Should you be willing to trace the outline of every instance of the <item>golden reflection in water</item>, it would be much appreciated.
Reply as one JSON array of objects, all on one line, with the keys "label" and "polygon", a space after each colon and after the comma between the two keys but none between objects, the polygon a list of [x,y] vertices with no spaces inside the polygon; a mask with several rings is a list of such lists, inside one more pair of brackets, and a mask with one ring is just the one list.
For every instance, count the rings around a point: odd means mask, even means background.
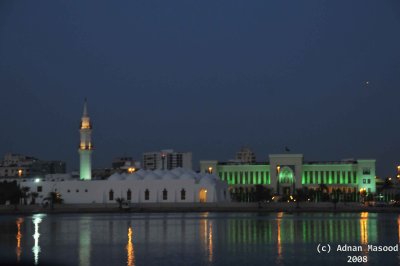
[{"label": "golden reflection in water", "polygon": [[397,220],[398,228],[398,237],[400,243],[400,215],[399,215]]},{"label": "golden reflection in water", "polygon": [[208,239],[209,254],[208,258],[209,262],[212,262],[213,260],[213,233],[212,222],[211,220],[209,224]]},{"label": "golden reflection in water", "polygon": [[135,264],[135,258],[133,242],[133,231],[131,227],[129,227],[128,230],[128,241],[126,246],[127,254],[127,266],[134,266]]},{"label": "golden reflection in water", "polygon": [[204,249],[204,251],[207,255],[208,261],[211,262],[213,261],[213,226],[212,221],[206,220],[208,219],[204,219],[200,221],[199,228],[200,238],[201,244]]},{"label": "golden reflection in water", "polygon": [[279,262],[282,258],[282,253],[281,236],[281,221],[283,217],[283,212],[278,212],[277,215],[277,244],[278,256],[278,260]]},{"label": "golden reflection in water", "polygon": [[367,225],[368,219],[368,212],[363,212],[361,213],[360,222],[360,228],[361,244],[368,244],[368,223]]},{"label": "golden reflection in water", "polygon": [[24,218],[19,218],[16,220],[17,230],[18,230],[17,233],[16,237],[17,241],[16,253],[17,257],[17,262],[21,261],[20,260],[21,254],[21,238],[22,240],[21,226],[24,220],[22,219]]},{"label": "golden reflection in water", "polygon": [[39,225],[42,221],[43,214],[36,214],[34,215],[33,216],[33,221],[35,229],[35,232],[33,236],[34,240],[34,245],[32,249],[32,251],[34,255],[34,261],[35,265],[37,265],[39,261],[39,254],[41,250],[39,244],[39,239],[40,235],[39,230]]}]

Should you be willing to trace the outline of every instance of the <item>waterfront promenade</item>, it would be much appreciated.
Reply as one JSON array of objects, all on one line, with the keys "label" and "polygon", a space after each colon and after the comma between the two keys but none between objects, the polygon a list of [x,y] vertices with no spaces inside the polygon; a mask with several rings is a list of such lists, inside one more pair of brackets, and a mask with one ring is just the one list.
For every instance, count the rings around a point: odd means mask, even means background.
[{"label": "waterfront promenade", "polygon": [[337,203],[336,208],[333,203],[328,202],[316,203],[302,202],[298,207],[296,203],[267,203],[259,205],[258,203],[139,203],[131,204],[129,209],[120,209],[117,203],[113,204],[55,204],[53,210],[49,207],[44,208],[40,205],[18,205],[0,206],[0,214],[21,214],[44,213],[107,213],[130,212],[134,213],[139,212],[377,212],[400,213],[400,207],[374,207],[366,206],[360,203]]}]

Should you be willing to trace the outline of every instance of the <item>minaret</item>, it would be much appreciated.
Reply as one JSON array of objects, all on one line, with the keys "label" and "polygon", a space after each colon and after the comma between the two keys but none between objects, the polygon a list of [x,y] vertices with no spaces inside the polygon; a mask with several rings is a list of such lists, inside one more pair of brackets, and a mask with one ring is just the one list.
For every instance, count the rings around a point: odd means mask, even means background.
[{"label": "minaret", "polygon": [[91,136],[92,128],[88,114],[87,109],[87,101],[85,97],[83,113],[81,120],[80,130],[80,143],[79,147],[80,161],[80,180],[91,180],[91,156],[93,148],[91,141]]}]

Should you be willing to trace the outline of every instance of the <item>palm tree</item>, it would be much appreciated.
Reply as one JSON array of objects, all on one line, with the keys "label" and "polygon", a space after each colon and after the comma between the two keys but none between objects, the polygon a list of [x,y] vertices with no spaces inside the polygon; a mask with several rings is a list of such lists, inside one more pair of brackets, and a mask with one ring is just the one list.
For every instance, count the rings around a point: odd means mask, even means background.
[{"label": "palm tree", "polygon": [[296,198],[296,208],[300,208],[300,202],[305,201],[308,197],[308,190],[305,186],[304,188],[298,189],[296,189],[295,200]]},{"label": "palm tree", "polygon": [[29,196],[30,187],[23,187],[19,190],[21,191],[21,195],[20,193],[22,200],[23,198],[23,204],[26,205],[27,205],[27,199]]},{"label": "palm tree", "polygon": [[30,193],[31,199],[31,204],[33,204],[31,205],[36,204],[36,198],[40,195],[36,192],[32,192]]},{"label": "palm tree", "polygon": [[122,205],[125,201],[125,199],[121,197],[122,198],[119,197],[114,200],[118,203],[119,206],[119,209],[122,209]]}]

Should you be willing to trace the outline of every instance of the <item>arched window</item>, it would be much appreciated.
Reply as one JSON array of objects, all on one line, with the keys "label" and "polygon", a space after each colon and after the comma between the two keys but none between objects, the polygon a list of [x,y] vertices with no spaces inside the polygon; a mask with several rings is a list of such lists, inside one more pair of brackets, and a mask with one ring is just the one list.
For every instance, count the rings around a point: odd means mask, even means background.
[{"label": "arched window", "polygon": [[168,196],[168,193],[166,189],[164,187],[163,194],[163,200],[167,200]]},{"label": "arched window", "polygon": [[149,200],[149,198],[150,194],[148,189],[146,189],[145,192],[145,200]]},{"label": "arched window", "polygon": [[186,192],[183,188],[181,191],[181,200],[185,200],[186,198]]},{"label": "arched window", "polygon": [[127,200],[130,201],[132,197],[132,193],[130,189],[128,189],[127,194]]},{"label": "arched window", "polygon": [[109,193],[109,200],[112,201],[114,200],[114,194],[113,190],[110,190]]}]

